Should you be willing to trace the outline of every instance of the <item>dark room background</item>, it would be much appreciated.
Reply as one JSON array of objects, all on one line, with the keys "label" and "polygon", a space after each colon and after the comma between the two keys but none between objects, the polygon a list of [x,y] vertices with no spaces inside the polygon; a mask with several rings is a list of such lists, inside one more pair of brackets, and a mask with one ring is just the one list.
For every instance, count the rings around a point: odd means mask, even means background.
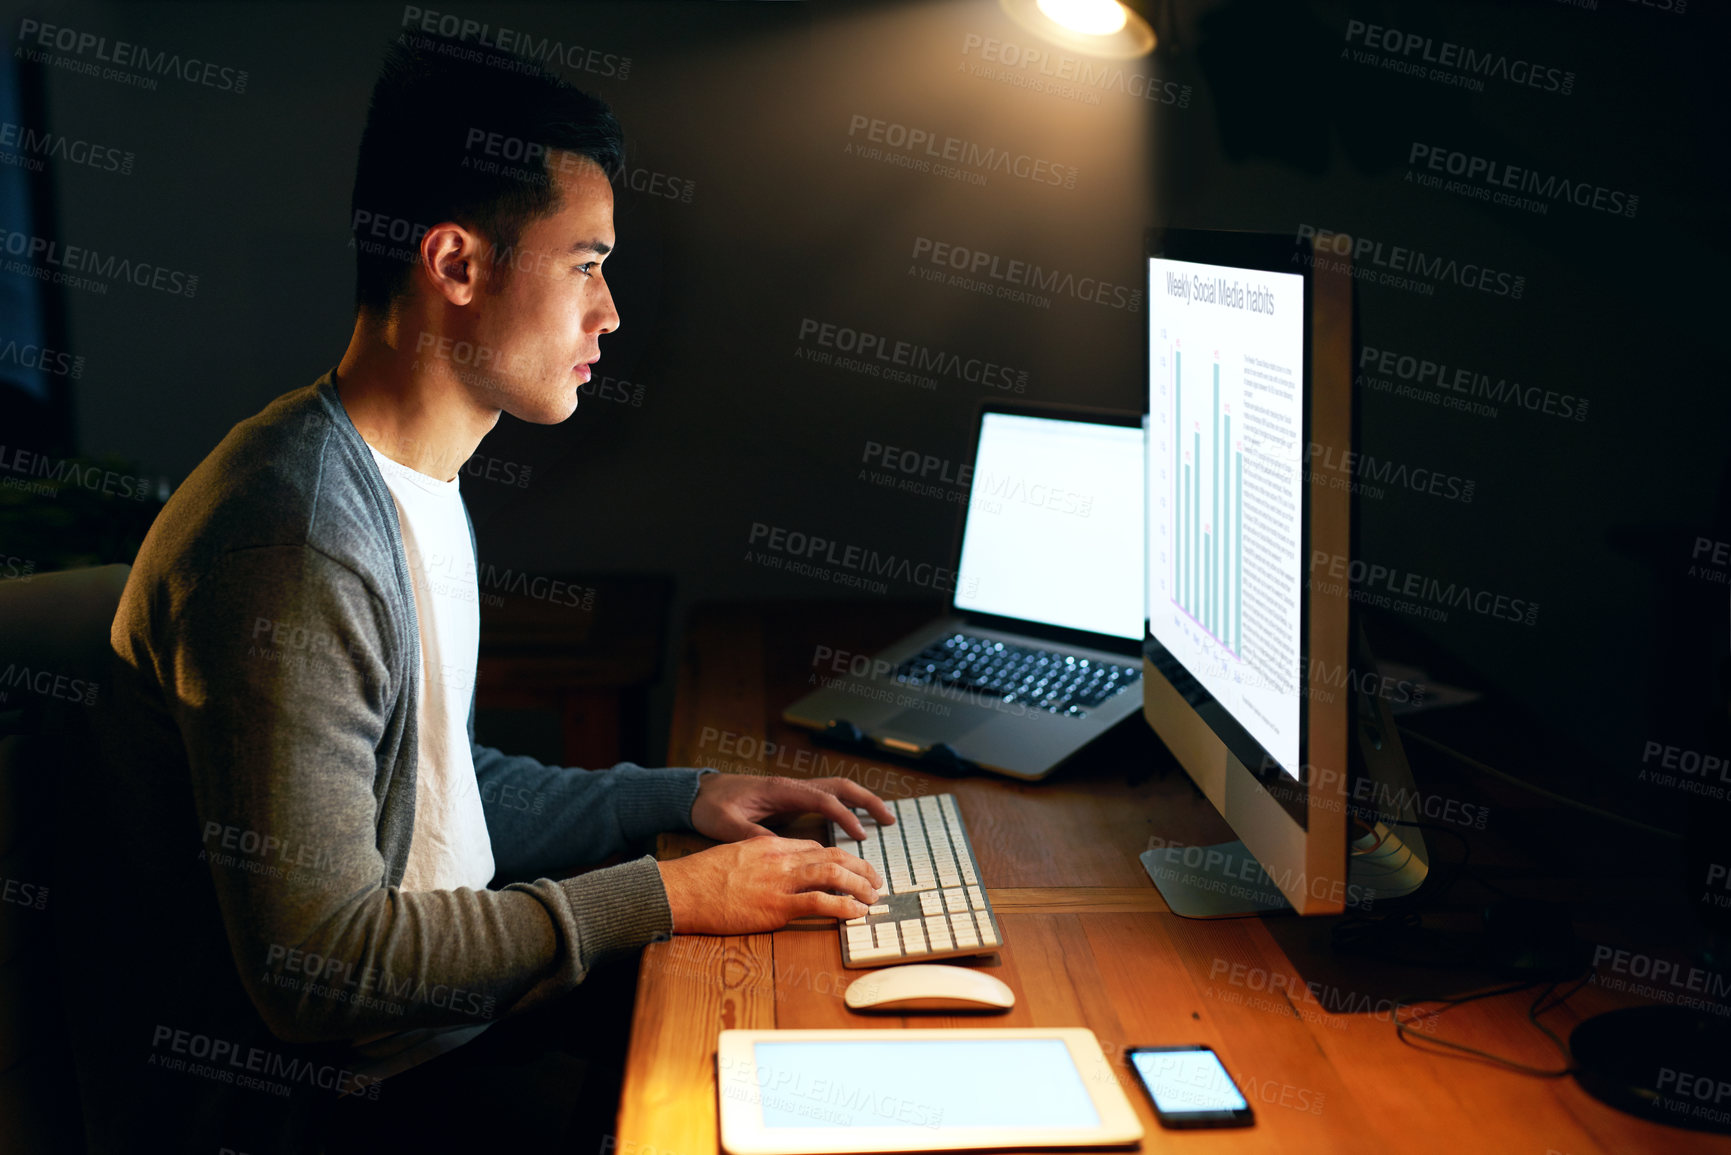
[{"label": "dark room background", "polygon": [[[0,138],[7,357],[0,358],[1,546],[13,573],[130,559],[154,511],[233,424],[335,364],[353,327],[349,194],[366,101],[384,45],[407,26],[451,16],[560,45],[550,70],[611,103],[629,139],[608,276],[622,319],[572,420],[552,428],[502,420],[462,480],[485,562],[531,574],[660,574],[672,579],[671,628],[647,726],[650,756],[663,752],[680,622],[709,599],[942,599],[933,583],[895,579],[869,590],[762,562],[775,530],[947,566],[977,405],[998,398],[1145,409],[1143,231],[1156,224],[1354,238],[1360,264],[1388,274],[1359,280],[1356,396],[1361,453],[1358,475],[1361,559],[1523,605],[1515,617],[1455,604],[1440,615],[1385,610],[1388,660],[1427,653],[1427,675],[1508,700],[1530,721],[1502,752],[1557,789],[1676,827],[1694,795],[1643,780],[1654,747],[1711,752],[1707,715],[1724,690],[1731,549],[1724,356],[1724,151],[1723,20],[1705,4],[1600,0],[1511,4],[1149,0],[1154,53],[1088,68],[1014,24],[994,0],[913,3],[348,4],[8,4],[4,120],[39,131]],[[1454,166],[1475,157],[1560,178],[1581,192],[1509,203]],[[71,285],[40,280],[55,259],[35,238],[165,270],[155,281],[88,273]],[[103,63],[96,41],[142,45],[215,65],[183,76]],[[906,343],[939,368],[905,374],[876,353]],[[127,485],[65,481],[68,461],[100,463]],[[954,140],[978,163],[934,164],[925,142]],[[1059,274],[1039,289],[1006,272],[1024,265]],[[1426,254],[1421,271],[1401,271],[1397,250]]]}]

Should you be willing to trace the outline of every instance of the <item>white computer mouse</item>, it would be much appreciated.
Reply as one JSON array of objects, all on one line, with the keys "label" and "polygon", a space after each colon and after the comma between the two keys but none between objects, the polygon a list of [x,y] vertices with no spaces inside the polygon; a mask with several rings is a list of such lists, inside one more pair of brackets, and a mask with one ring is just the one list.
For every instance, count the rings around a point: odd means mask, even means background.
[{"label": "white computer mouse", "polygon": [[1008,1010],[1014,1005],[1015,997],[1010,987],[1000,980],[979,970],[960,966],[932,964],[916,964],[889,967],[874,971],[854,981],[845,991],[844,1002],[853,1011],[878,1013],[937,1012],[996,1012]]}]

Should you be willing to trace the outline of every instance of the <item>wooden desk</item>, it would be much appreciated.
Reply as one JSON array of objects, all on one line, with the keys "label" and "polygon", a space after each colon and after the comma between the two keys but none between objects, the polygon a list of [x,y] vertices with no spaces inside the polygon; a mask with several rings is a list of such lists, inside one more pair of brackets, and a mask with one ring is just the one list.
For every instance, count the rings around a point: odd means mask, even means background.
[{"label": "wooden desk", "polygon": [[[1385,1007],[1332,1015],[1322,1005],[1355,993],[1307,986],[1262,919],[1199,922],[1170,915],[1137,859],[1153,836],[1196,845],[1228,837],[1218,818],[1179,772],[1158,774],[1163,751],[1136,732],[1037,785],[989,777],[947,779],[818,747],[779,720],[779,711],[803,691],[816,647],[869,653],[931,615],[933,606],[859,608],[828,604],[700,607],[692,618],[679,674],[669,764],[807,776],[847,774],[890,798],[950,790],[956,794],[1006,939],[998,953],[978,963],[1017,992],[1013,1011],[971,1025],[1086,1027],[1094,1030],[1145,1125],[1144,1150],[1295,1152],[1529,1152],[1533,1155],[1731,1150],[1731,1141],[1641,1122],[1606,1108],[1567,1079],[1537,1079],[1424,1052],[1398,1041]],[[860,972],[843,969],[833,922],[727,938],[681,936],[644,952],[614,1155],[706,1155],[719,1149],[714,1046],[720,1029],[960,1025],[957,1018],[860,1016],[846,1010],[841,993]],[[1126,1046],[1201,1042],[1215,1047],[1258,1113],[1254,1129],[1188,1133],[1161,1130],[1124,1062]],[[1526,1019],[1531,991],[1462,1007],[1440,1018],[1439,1034],[1538,1066],[1556,1066],[1558,1055]],[[1621,1004],[1591,985],[1544,1019],[1563,1038],[1578,1019]],[[663,857],[701,849],[703,839],[664,837]],[[789,832],[817,836],[816,822]]]}]

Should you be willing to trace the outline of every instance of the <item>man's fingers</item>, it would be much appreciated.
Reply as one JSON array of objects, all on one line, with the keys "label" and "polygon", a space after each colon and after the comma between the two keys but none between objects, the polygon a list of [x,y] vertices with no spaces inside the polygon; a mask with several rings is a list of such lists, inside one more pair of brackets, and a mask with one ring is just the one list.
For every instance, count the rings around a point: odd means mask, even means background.
[{"label": "man's fingers", "polygon": [[828,894],[818,891],[807,891],[792,897],[792,917],[820,916],[845,920],[864,916],[867,912],[866,905],[848,896]]},{"label": "man's fingers", "polygon": [[828,779],[806,782],[790,779],[780,778],[771,780],[770,792],[766,797],[778,808],[778,813],[795,813],[816,812],[839,825],[854,840],[864,839],[864,829],[856,815],[826,787],[824,783],[836,781]]},{"label": "man's fingers", "polygon": [[813,785],[837,797],[848,807],[865,809],[881,824],[890,825],[895,823],[895,813],[882,799],[858,783],[846,778],[830,778],[812,781]]},{"label": "man's fingers", "polygon": [[877,890],[881,891],[885,888],[882,875],[866,860],[839,848],[826,848],[826,853],[831,856],[831,860],[867,878]]},{"label": "man's fingers", "polygon": [[813,861],[802,864],[797,874],[798,887],[802,890],[819,889],[829,891],[842,891],[865,903],[870,903],[877,898],[877,890],[866,876],[849,870],[840,863],[821,861]]},{"label": "man's fingers", "polygon": [[833,794],[814,783],[807,786],[805,792],[809,807],[835,822],[855,840],[863,840],[865,836],[864,828],[859,819],[846,805]]}]

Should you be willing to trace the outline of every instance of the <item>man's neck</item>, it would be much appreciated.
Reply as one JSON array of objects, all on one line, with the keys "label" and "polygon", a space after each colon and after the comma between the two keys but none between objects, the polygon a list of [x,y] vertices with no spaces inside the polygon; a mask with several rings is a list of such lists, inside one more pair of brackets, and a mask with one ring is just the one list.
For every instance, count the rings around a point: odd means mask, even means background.
[{"label": "man's neck", "polygon": [[348,416],[367,443],[393,461],[438,480],[452,480],[497,421],[500,410],[477,406],[471,394],[454,375],[453,366],[439,359],[419,357],[400,337],[417,327],[401,318],[378,320],[358,318],[349,344],[333,380]]}]

